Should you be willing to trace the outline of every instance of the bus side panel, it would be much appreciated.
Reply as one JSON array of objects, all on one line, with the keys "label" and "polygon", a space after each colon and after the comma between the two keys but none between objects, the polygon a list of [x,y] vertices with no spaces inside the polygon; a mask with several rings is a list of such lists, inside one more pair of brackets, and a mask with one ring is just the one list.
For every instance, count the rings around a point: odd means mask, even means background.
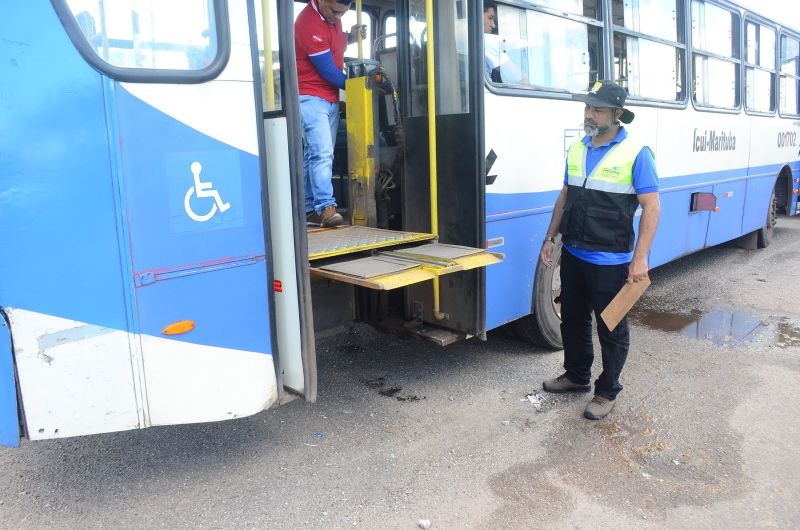
[{"label": "bus side panel", "polygon": [[[271,341],[269,290],[256,125],[252,81],[226,69],[230,80],[191,85],[118,85],[116,97],[119,134],[122,140],[121,160],[130,236],[149,419],[155,425],[221,420],[254,414],[278,402],[278,390]],[[196,328],[186,333],[164,337],[164,328],[183,319],[194,322]]]},{"label": "bus side panel", "polygon": [[[502,96],[494,94],[487,89],[484,93],[485,115],[485,149],[487,153],[493,152],[496,157],[490,170],[485,199],[487,245],[491,250],[505,254],[504,262],[486,268],[486,329],[490,330],[506,323],[531,314],[535,274],[538,263],[538,254],[550,220],[554,203],[563,185],[566,149],[580,133],[572,124],[562,129],[537,126],[531,117],[535,116],[547,124],[579,123],[582,118],[582,106],[572,101],[541,100],[533,98]],[[509,121],[510,115],[517,118]]]},{"label": "bus side panel", "polygon": [[[142,346],[150,425],[162,425],[214,421],[252,415],[276,403],[278,398],[275,371],[269,341],[268,297],[264,291],[265,267],[261,260],[250,264],[182,276],[138,288],[137,301],[142,333]],[[187,318],[197,326],[185,335],[174,336],[174,341],[159,335],[164,323]]]},{"label": "bus side panel", "polygon": [[19,423],[13,360],[11,336],[6,320],[0,314],[0,445],[19,447]]},{"label": "bus side panel", "polygon": [[0,174],[2,179],[0,203],[0,278],[0,305],[6,309],[14,334],[17,375],[30,437],[64,436],[136,428],[139,419],[129,345],[126,294],[131,279],[121,262],[113,172],[106,127],[106,110],[101,76],[82,59],[70,42],[49,1],[24,2],[17,0],[5,3],[0,23],[0,101],[3,107],[0,122]]},{"label": "bus side panel", "polygon": [[718,210],[710,216],[706,241],[706,246],[713,246],[736,238],[742,235],[742,210],[745,200],[747,181],[740,180],[713,185],[713,192],[716,197]]},{"label": "bus side panel", "polygon": [[130,335],[125,331],[13,308],[8,314],[14,334],[15,356],[28,438],[34,440],[118,431],[141,427],[136,390],[132,373],[130,346]]},{"label": "bus side panel", "polygon": [[[490,250],[504,254],[504,261],[486,269],[486,329],[490,330],[530,314],[532,310],[532,299],[536,269],[538,265],[538,254],[549,224],[553,206],[559,191],[543,191],[531,193],[486,193],[487,222],[486,227],[487,246]],[[502,174],[509,179],[516,174],[509,171]]]},{"label": "bus side panel", "polygon": [[[278,383],[271,339],[271,287],[265,233],[265,214],[259,159],[258,128],[245,1],[229,2],[232,46],[230,60],[219,78],[200,84],[123,83],[115,85],[116,121],[121,144],[120,157],[131,250],[149,423],[155,425],[222,420],[254,414],[278,402]],[[165,327],[185,319],[194,323],[194,329],[185,333],[166,335]]]},{"label": "bus side panel", "polygon": [[528,214],[513,218],[496,221],[488,220],[486,227],[486,238],[492,252],[499,252],[505,256],[503,261],[486,269],[486,330],[492,329],[531,313],[533,288],[539,248],[538,242],[542,240],[549,224],[550,212],[533,215]]},{"label": "bus side panel", "polygon": [[[0,22],[0,54],[9,60],[0,61],[0,100],[7,102],[0,123],[0,168],[3,196],[0,205],[0,228],[4,242],[0,247],[0,305],[121,329],[126,329],[125,307],[122,292],[124,281],[118,249],[117,223],[101,76],[81,58],[68,39],[49,2],[18,2],[19,6],[7,8]],[[39,28],[34,35],[28,30],[32,26]]]},{"label": "bus side panel", "polygon": [[[690,212],[691,194],[695,192],[712,192],[712,186],[698,188],[675,190],[663,189],[660,194],[662,217],[652,245],[649,257],[650,267],[654,267],[703,248],[705,244],[710,212]],[[669,184],[669,179],[663,179],[661,184]]]},{"label": "bus side panel", "polygon": [[761,228],[765,226],[770,199],[775,185],[776,173],[771,171],[764,172],[759,170],[759,168],[755,168],[758,172],[758,176],[750,177],[747,182],[747,192],[744,204],[744,214],[742,223],[743,229],[743,233],[748,233]]}]

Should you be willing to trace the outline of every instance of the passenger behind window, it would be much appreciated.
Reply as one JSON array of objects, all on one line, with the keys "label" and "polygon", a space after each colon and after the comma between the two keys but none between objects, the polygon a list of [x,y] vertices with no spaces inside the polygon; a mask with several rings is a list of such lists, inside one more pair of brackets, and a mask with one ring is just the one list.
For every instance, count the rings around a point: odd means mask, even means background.
[{"label": "passenger behind window", "polygon": [[494,83],[516,84],[527,83],[527,77],[512,58],[512,56],[521,61],[521,54],[518,47],[510,46],[508,40],[500,36],[497,27],[497,17],[496,4],[492,2],[485,2],[483,10],[484,34],[484,63],[486,76]]}]

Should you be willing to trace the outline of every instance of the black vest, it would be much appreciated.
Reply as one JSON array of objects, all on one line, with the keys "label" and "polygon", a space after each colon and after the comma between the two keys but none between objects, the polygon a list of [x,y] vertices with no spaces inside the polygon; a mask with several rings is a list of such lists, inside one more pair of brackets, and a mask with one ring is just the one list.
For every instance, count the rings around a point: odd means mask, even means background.
[{"label": "black vest", "polygon": [[567,197],[559,229],[564,243],[576,248],[593,251],[624,253],[633,251],[635,238],[633,219],[639,204],[636,194],[626,194],[595,190],[569,184]]}]

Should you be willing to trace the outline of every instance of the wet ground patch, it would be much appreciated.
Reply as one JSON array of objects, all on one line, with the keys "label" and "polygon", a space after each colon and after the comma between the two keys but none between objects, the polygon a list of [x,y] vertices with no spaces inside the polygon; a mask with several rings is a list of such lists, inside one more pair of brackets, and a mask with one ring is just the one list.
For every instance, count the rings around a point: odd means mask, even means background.
[{"label": "wet ground patch", "polygon": [[365,381],[366,386],[377,391],[379,395],[386,397],[394,398],[402,402],[413,402],[420,401],[420,399],[426,399],[425,396],[420,397],[415,395],[406,395],[400,394],[403,389],[399,386],[388,384],[386,377],[375,377]]},{"label": "wet ground patch", "polygon": [[745,311],[736,311],[712,310],[708,311],[692,310],[685,312],[670,312],[645,308],[634,308],[630,315],[631,322],[654,330],[677,333],[693,339],[707,340],[718,346],[733,347],[750,343],[760,343],[780,348],[800,347],[800,329],[785,317],[759,317]]}]

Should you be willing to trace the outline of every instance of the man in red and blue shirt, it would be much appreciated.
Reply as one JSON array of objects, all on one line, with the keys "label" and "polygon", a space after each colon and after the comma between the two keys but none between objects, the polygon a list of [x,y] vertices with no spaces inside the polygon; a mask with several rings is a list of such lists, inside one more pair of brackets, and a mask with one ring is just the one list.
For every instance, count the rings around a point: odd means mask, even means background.
[{"label": "man in red and blue shirt", "polygon": [[365,27],[353,26],[349,35],[342,31],[341,18],[349,9],[352,0],[311,0],[295,20],[295,45],[304,146],[305,210],[308,221],[327,227],[340,225],[343,217],[336,212],[336,205],[331,182],[334,146],[339,118],[338,110],[339,90],[345,88],[344,55],[347,44],[356,40],[360,29],[363,38]]}]

